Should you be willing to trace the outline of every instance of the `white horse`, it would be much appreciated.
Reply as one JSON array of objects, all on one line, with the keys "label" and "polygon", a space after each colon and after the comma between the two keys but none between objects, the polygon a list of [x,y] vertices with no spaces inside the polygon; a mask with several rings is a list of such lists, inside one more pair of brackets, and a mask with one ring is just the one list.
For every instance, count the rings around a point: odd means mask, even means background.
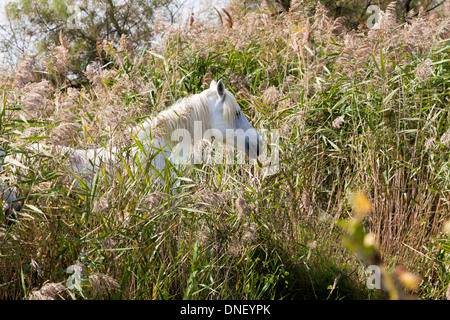
[{"label": "white horse", "polygon": [[[249,122],[241,110],[235,98],[225,87],[221,80],[216,83],[213,79],[209,89],[179,101],[169,108],[161,112],[154,118],[148,118],[129,132],[135,143],[127,152],[114,148],[109,149],[103,147],[95,149],[83,150],[62,146],[51,146],[51,153],[58,153],[65,154],[70,158],[69,170],[72,176],[81,177],[88,187],[95,174],[100,170],[112,171],[113,168],[123,161],[139,162],[145,165],[151,165],[151,170],[164,171],[167,159],[175,164],[198,163],[199,159],[194,156],[195,147],[205,139],[211,139],[233,147],[246,153],[250,159],[255,159],[261,154],[263,142],[258,132]],[[15,203],[16,197],[13,190],[7,189],[5,185],[0,185],[0,194],[3,193],[4,207],[9,210],[14,209],[18,210],[21,206]],[[49,147],[36,143],[29,146],[29,149],[36,153],[49,151]],[[6,156],[4,163],[10,162]],[[3,169],[0,161],[0,172]]]}]

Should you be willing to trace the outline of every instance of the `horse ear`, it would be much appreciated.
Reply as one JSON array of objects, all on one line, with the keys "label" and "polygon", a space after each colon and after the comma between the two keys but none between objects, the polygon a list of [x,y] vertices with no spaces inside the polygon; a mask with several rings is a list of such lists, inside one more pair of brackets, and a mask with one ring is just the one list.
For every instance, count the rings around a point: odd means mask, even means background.
[{"label": "horse ear", "polygon": [[210,84],[210,89],[215,89],[217,86],[217,84],[215,80],[212,80]]},{"label": "horse ear", "polygon": [[223,80],[219,80],[217,84],[217,91],[220,98],[221,99],[225,98],[224,97],[225,86],[224,85],[222,81]]}]

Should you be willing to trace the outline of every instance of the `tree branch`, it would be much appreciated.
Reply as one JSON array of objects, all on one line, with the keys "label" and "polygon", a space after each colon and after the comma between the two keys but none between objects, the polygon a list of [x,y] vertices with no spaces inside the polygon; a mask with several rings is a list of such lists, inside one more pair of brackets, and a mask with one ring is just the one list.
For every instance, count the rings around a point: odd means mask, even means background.
[{"label": "tree branch", "polygon": [[[441,5],[445,2],[447,1],[445,0],[442,1],[433,7],[425,11],[425,13],[427,13],[435,9]],[[416,14],[411,17],[415,17],[419,15],[419,13],[416,13]]]}]

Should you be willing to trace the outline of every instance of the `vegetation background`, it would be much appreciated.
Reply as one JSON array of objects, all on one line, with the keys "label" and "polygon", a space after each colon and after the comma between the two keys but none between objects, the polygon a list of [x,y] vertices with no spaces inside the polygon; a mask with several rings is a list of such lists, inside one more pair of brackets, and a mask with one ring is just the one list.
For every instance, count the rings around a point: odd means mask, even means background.
[{"label": "vegetation background", "polygon": [[[450,293],[449,184],[450,180],[449,45],[450,2],[442,1],[285,1],[231,1],[226,8],[209,6],[184,19],[179,15],[182,3],[163,1],[41,1],[21,0],[7,3],[2,48],[7,60],[0,73],[0,148],[10,155],[22,155],[21,162],[0,172],[2,181],[18,189],[23,210],[0,218],[0,299],[377,299],[394,298],[449,299]],[[259,165],[198,165],[181,174],[185,189],[175,196],[169,192],[171,179],[164,186],[152,183],[154,177],[143,171],[134,174],[124,167],[113,180],[94,178],[91,188],[76,190],[68,183],[62,155],[30,152],[26,145],[35,142],[86,148],[97,146],[127,147],[130,142],[123,132],[146,116],[156,114],[184,96],[207,89],[212,79],[223,79],[255,127],[279,131],[280,171],[265,177]],[[376,264],[383,275],[383,290],[367,289],[367,266]],[[380,7],[375,28],[367,28],[367,8],[374,3]],[[72,7],[80,10],[77,28],[67,27]]]}]

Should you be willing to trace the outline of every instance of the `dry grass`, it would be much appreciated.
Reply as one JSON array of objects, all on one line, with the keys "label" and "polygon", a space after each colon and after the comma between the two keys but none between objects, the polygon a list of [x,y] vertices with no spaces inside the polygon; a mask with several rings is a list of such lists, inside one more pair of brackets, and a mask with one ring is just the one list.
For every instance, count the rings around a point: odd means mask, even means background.
[{"label": "dry grass", "polygon": [[[449,217],[449,119],[448,104],[450,11],[447,3],[441,14],[422,14],[399,26],[391,5],[385,12],[377,30],[345,30],[340,19],[332,21],[323,6],[294,1],[291,11],[276,16],[265,6],[248,12],[236,1],[224,10],[217,8],[219,27],[195,17],[186,28],[178,29],[158,17],[155,30],[162,35],[161,43],[137,53],[123,36],[117,44],[105,42],[101,45],[112,63],[103,67],[99,61],[91,62],[85,73],[90,83],[80,88],[68,86],[65,76],[64,48],[68,46],[63,37],[48,61],[24,60],[14,77],[2,76],[2,148],[9,153],[21,153],[21,144],[37,141],[85,148],[102,145],[126,146],[131,141],[122,133],[144,116],[156,114],[187,94],[202,91],[214,79],[223,78],[256,128],[280,129],[280,172],[265,178],[257,166],[195,166],[186,176],[186,187],[181,194],[171,195],[167,186],[155,185],[144,171],[133,177],[124,170],[113,181],[102,181],[94,192],[76,193],[65,183],[63,171],[55,165],[61,161],[58,156],[30,155],[27,164],[37,169],[17,182],[25,206],[14,225],[0,229],[0,298],[41,297],[50,291],[52,297],[66,298],[106,296],[125,299],[220,298],[242,299],[279,298],[377,298],[365,286],[364,267],[342,245],[342,230],[336,226],[336,221],[353,218],[349,195],[364,189],[373,207],[361,223],[377,245],[386,266],[406,265],[423,278],[418,296],[441,300],[450,279],[448,240],[442,232],[442,226]],[[83,266],[83,293],[74,293],[52,284],[64,282],[69,275],[63,271],[79,260]],[[36,71],[52,68],[48,78]],[[8,170],[1,174],[12,177],[18,174]],[[105,290],[96,288],[99,283],[104,284]]]}]

